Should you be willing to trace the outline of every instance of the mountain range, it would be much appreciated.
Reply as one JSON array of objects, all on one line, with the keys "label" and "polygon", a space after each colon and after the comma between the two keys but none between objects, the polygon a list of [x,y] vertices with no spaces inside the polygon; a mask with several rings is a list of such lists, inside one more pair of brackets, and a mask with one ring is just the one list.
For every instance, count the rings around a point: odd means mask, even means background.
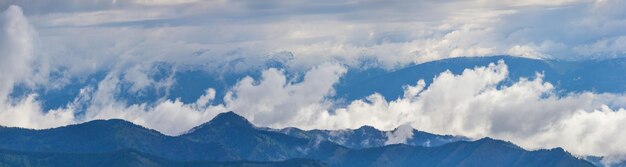
[{"label": "mountain range", "polygon": [[[439,135],[413,130],[413,135],[402,144],[386,144],[381,140],[387,140],[385,134],[394,132],[385,132],[366,126],[358,129],[337,131],[321,130],[300,130],[295,128],[275,129],[255,126],[244,118],[233,112],[226,112],[218,115],[210,121],[192,129],[187,133],[177,136],[168,136],[123,120],[98,120],[51,129],[40,130],[6,127],[0,127],[0,166],[595,166],[589,162],[573,156],[561,148],[528,151],[509,142],[488,138],[472,141],[463,137],[444,135]],[[431,145],[423,145],[424,141],[431,141]]]}]

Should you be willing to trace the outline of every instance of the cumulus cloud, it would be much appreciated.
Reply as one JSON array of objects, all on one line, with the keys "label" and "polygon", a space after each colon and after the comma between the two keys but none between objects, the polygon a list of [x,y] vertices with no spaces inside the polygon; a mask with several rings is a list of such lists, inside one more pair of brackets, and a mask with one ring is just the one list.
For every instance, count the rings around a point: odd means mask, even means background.
[{"label": "cumulus cloud", "polygon": [[4,101],[8,99],[5,99],[12,89],[13,85],[25,79],[29,75],[32,70],[30,67],[34,58],[34,40],[36,33],[23,14],[21,9],[16,6],[11,6],[1,14],[0,23],[0,51],[2,52],[0,56],[0,100]]},{"label": "cumulus cloud", "polygon": [[8,95],[12,92],[14,85],[21,83],[28,83],[34,76],[36,68],[32,68],[35,58],[34,47],[37,34],[24,15],[20,7],[14,6],[10,6],[8,9],[0,14],[0,122],[6,126],[14,126],[36,128],[43,128],[64,125],[74,122],[74,113],[66,110],[54,110],[46,112],[42,112],[40,105],[35,99],[36,94],[32,94],[22,99],[13,99]]},{"label": "cumulus cloud", "polygon": [[270,69],[263,72],[261,81],[255,81],[249,77],[243,79],[226,95],[225,100],[228,108],[242,115],[256,123],[263,126],[282,127],[289,125],[296,124],[301,121],[310,121],[317,118],[311,117],[311,114],[318,110],[330,107],[331,102],[326,98],[334,94],[333,85],[337,83],[342,75],[346,72],[346,68],[336,64],[325,64],[314,67],[305,74],[300,82],[289,80],[283,72],[276,69]]},{"label": "cumulus cloud", "polygon": [[143,102],[135,104],[129,104],[122,99],[115,99],[116,95],[120,92],[120,74],[110,73],[95,87],[89,87],[82,89],[80,94],[76,99],[74,103],[68,105],[68,109],[76,109],[81,107],[85,107],[83,116],[73,120],[76,122],[81,122],[99,119],[123,119],[145,127],[157,130],[166,135],[178,135],[183,133],[192,128],[208,121],[216,115],[227,110],[223,105],[208,105],[214,98],[216,92],[212,89],[208,89],[205,94],[194,103],[186,104],[177,99],[173,100],[161,100],[154,103],[156,104],[148,104],[148,102]]},{"label": "cumulus cloud", "polygon": [[42,129],[67,125],[76,123],[75,114],[72,109],[56,109],[44,112],[42,111],[40,103],[35,99],[36,95],[30,95],[25,98],[13,103],[9,104],[3,104],[0,108],[0,126],[22,127],[27,128]]}]

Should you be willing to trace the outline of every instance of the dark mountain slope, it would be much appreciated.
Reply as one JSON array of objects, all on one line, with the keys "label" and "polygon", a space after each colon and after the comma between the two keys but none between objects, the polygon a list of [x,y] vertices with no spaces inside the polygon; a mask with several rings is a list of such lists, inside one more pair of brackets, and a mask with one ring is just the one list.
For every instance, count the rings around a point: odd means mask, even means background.
[{"label": "dark mountain slope", "polygon": [[469,142],[462,141],[452,143],[437,147],[419,147],[404,145],[391,145],[383,147],[374,148],[359,150],[352,150],[348,152],[336,154],[325,161],[332,166],[410,166],[417,167],[422,166],[426,167],[437,166],[447,167],[446,166],[464,167],[479,166],[483,167],[492,166],[530,167],[537,166],[561,166],[565,167],[582,166],[593,166],[591,163],[574,157],[560,148],[548,150],[527,151],[510,143],[491,139],[485,138],[480,140]]},{"label": "dark mountain slope", "polygon": [[[238,160],[269,161],[277,161],[302,158],[318,160],[327,163],[331,166],[593,166],[586,161],[578,159],[561,149],[527,151],[510,143],[487,138],[476,141],[458,141],[435,147],[427,147],[404,145],[392,145],[363,149],[351,149],[329,141],[298,137],[294,137],[277,132],[255,127],[244,118],[232,112],[221,113],[209,122],[195,128],[187,134],[173,137],[163,135],[155,131],[144,128],[122,120],[94,121],[81,124],[44,130],[33,130],[14,128],[0,127],[0,165],[13,166],[44,166],[48,164],[63,166],[171,166],[212,166],[211,161],[239,161],[234,163],[242,163]],[[370,127],[364,127],[355,131],[364,140],[382,137],[380,131]]]},{"label": "dark mountain slope", "polygon": [[268,131],[255,127],[244,118],[232,112],[227,112],[218,115],[211,121],[192,129],[189,133],[179,136],[199,143],[213,142],[222,144],[231,151],[241,156],[242,159],[251,160],[286,160],[284,159],[303,157],[309,154],[316,154],[316,152],[326,152],[341,148],[339,145],[325,141],[321,143],[328,147],[316,147],[319,143],[313,140],[289,136],[278,132]]},{"label": "dark mountain slope", "polygon": [[271,162],[235,161],[227,162],[205,161],[174,161],[146,154],[132,150],[123,150],[106,153],[84,153],[80,154],[72,153],[35,153],[0,150],[0,167],[19,167],[23,166],[52,167],[82,167],[86,166],[95,167],[123,167],[127,166],[138,167],[177,167],[181,166],[192,167],[200,166],[207,167],[241,167],[245,166],[250,167],[292,167],[296,166],[305,167],[317,167],[328,166],[320,161],[301,159],[294,159],[285,161]]},{"label": "dark mountain slope", "polygon": [[224,160],[238,159],[238,157],[224,149],[220,144],[211,142],[199,143],[193,142],[186,139],[168,136],[162,134],[156,131],[147,129],[123,120],[97,120],[75,125],[43,130],[35,130],[16,128],[0,128],[0,149],[4,149],[33,152],[55,152],[78,153],[87,153],[110,152],[122,149],[131,149],[159,156],[183,160],[193,159]]},{"label": "dark mountain slope", "polygon": [[[309,130],[307,131],[296,128],[287,128],[275,130],[291,136],[315,140],[328,141],[336,143],[349,148],[358,149],[377,147],[381,147],[384,146],[388,139],[388,134],[395,132],[397,129],[390,131],[381,131],[370,126],[363,126],[357,129],[333,130]],[[448,135],[437,135],[417,130],[413,130],[413,134],[411,138],[407,139],[406,144],[416,146],[423,146],[427,147],[438,146],[457,141],[470,140],[464,137]]]}]

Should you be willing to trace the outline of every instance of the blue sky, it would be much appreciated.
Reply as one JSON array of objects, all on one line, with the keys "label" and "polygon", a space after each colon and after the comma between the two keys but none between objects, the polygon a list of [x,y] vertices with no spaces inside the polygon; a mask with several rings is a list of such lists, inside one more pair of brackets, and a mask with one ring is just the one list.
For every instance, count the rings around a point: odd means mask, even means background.
[{"label": "blue sky", "polygon": [[[398,0],[387,1],[361,0],[338,1],[332,0],[259,1],[227,0],[96,0],[86,1],[64,0],[0,0],[0,107],[0,125],[42,129],[98,119],[121,118],[172,135],[180,134],[224,111],[233,110],[260,125],[275,127],[295,126],[309,129],[314,128],[334,129],[353,128],[368,124],[385,130],[404,125],[431,132],[462,135],[474,138],[489,136],[507,139],[531,149],[561,146],[574,153],[612,156],[620,159],[626,156],[626,147],[618,145],[582,144],[581,140],[600,141],[610,139],[618,143],[626,143],[626,135],[614,135],[624,128],[626,97],[622,94],[583,92],[560,97],[555,95],[554,83],[544,82],[540,73],[533,79],[522,80],[507,87],[497,87],[508,75],[506,62],[495,62],[490,66],[467,69],[463,74],[441,73],[428,88],[423,82],[408,83],[401,98],[396,100],[386,99],[377,94],[350,102],[338,102],[328,98],[335,92],[333,87],[349,69],[376,67],[392,71],[409,65],[455,57],[507,55],[536,59],[588,61],[626,56],[626,2],[617,0],[562,0],[548,1],[468,0],[464,1]],[[171,74],[154,79],[155,64],[171,64],[175,70],[199,69],[218,74],[261,71],[258,78],[243,77],[222,97],[217,97],[214,89],[206,89],[196,101],[189,103],[163,98],[129,105],[115,97],[122,88],[131,94],[144,92],[148,87],[167,92],[175,83]],[[37,92],[18,98],[9,96],[16,85],[47,90],[61,89],[76,80],[104,72],[102,81],[81,87],[79,95],[68,104],[57,109],[43,110]],[[281,62],[283,68],[266,69],[267,61]],[[302,74],[301,78],[290,78],[291,73]],[[217,98],[224,99],[221,104],[212,103]],[[510,122],[528,122],[515,125]]]}]

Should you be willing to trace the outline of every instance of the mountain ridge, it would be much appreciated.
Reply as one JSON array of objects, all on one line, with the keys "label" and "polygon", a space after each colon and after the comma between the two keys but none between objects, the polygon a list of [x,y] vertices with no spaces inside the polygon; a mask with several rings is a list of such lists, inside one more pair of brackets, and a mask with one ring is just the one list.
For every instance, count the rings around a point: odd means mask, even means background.
[{"label": "mountain ridge", "polygon": [[[135,150],[141,154],[158,157],[174,161],[227,161],[231,162],[250,161],[283,161],[293,159],[311,159],[320,161],[332,166],[496,166],[500,165],[509,166],[525,166],[544,163],[550,163],[554,166],[590,166],[588,162],[577,158],[561,149],[527,151],[509,142],[487,138],[474,141],[455,141],[436,146],[429,147],[417,145],[396,144],[361,148],[350,148],[334,142],[307,138],[299,138],[278,132],[255,127],[244,118],[232,112],[226,112],[220,114],[210,121],[202,125],[193,132],[177,136],[167,136],[157,132],[123,120],[98,120],[75,125],[45,130],[34,130],[11,128],[0,128],[0,150],[11,150],[20,152],[62,154],[74,154],[78,156],[113,152],[121,150]],[[145,158],[130,153],[116,155],[131,162]],[[379,134],[383,132],[373,128],[365,126],[359,130]],[[499,163],[489,164],[480,164],[485,158]]]},{"label": "mountain ridge", "polygon": [[[157,167],[198,166],[253,166],[262,167],[283,166],[287,167],[292,166],[298,166],[323,167],[328,165],[318,160],[300,159],[293,159],[282,161],[269,162],[251,161],[230,161],[226,162],[220,161],[178,161],[155,156],[147,154],[131,149],[124,149],[111,152],[79,154],[73,153],[51,153],[23,152],[0,149],[0,166],[48,166],[79,167],[85,166],[106,167],[114,166],[118,167],[127,166],[146,166]],[[23,164],[23,162],[29,162],[28,165]]]},{"label": "mountain ridge", "polygon": [[197,126],[182,134],[180,135],[185,135],[190,133],[194,133],[196,131],[209,126],[233,126],[241,128],[255,128],[255,126],[246,119],[243,117],[237,114],[232,111],[226,111],[228,112],[221,113],[217,115],[211,120],[207,122]]}]

